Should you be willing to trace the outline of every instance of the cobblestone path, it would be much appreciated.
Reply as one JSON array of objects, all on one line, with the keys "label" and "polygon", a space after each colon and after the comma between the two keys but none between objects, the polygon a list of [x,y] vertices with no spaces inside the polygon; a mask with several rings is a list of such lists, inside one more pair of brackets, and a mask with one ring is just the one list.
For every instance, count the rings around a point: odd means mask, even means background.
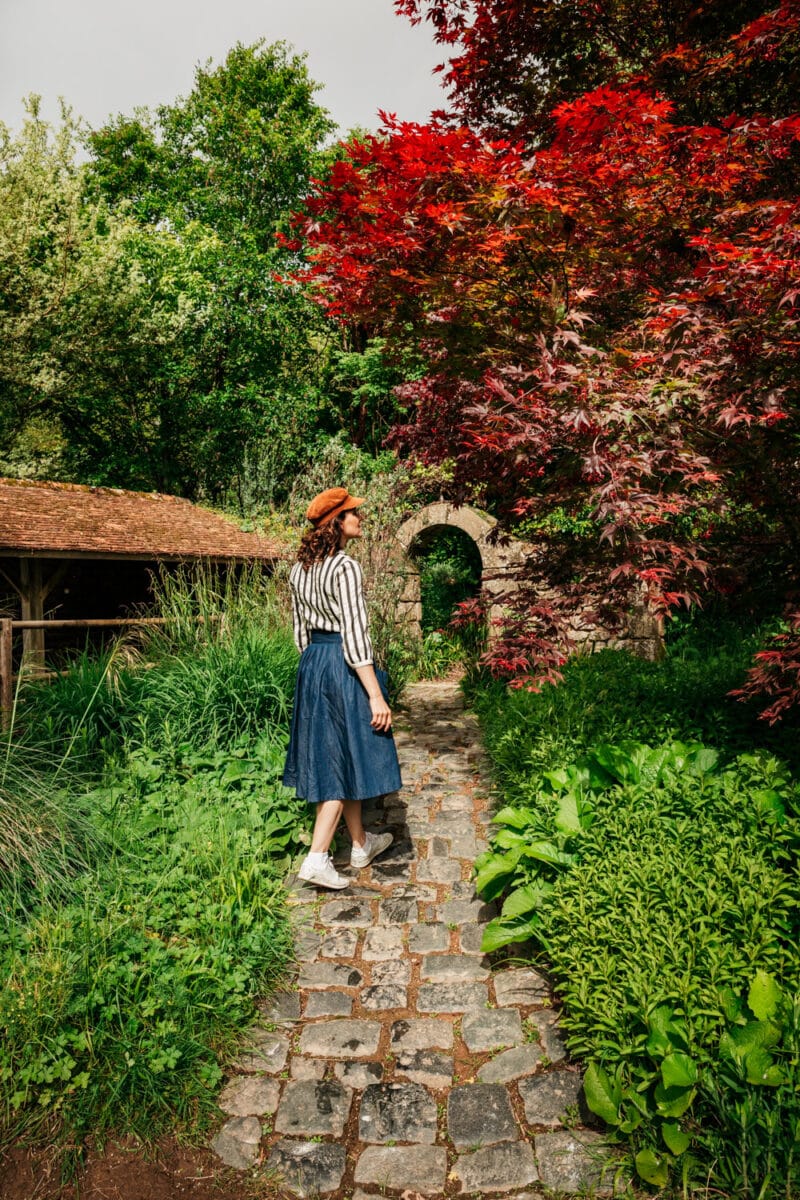
[{"label": "cobblestone path", "polygon": [[[546,979],[533,970],[511,964],[493,968],[480,951],[482,927],[495,912],[477,897],[470,879],[475,856],[485,848],[489,815],[476,721],[463,708],[457,684],[437,683],[409,687],[395,730],[405,788],[364,814],[368,828],[392,829],[396,844],[356,878],[346,893],[324,893],[303,884],[294,891],[299,969],[296,990],[275,995],[219,1098],[229,1118],[211,1144],[227,1164],[244,1168],[263,1161],[287,1194],[348,1200],[404,1194],[404,1198],[497,1195],[519,1200],[548,1193],[608,1195],[601,1183],[603,1156],[597,1133],[584,1127],[580,1072],[567,1061]],[[349,862],[349,842],[338,865]]]}]

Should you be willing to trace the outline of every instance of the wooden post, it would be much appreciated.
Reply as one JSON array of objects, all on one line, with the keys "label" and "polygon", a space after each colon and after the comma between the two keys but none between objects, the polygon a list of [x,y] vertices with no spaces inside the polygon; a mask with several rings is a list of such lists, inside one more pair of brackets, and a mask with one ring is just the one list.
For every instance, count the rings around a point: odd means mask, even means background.
[{"label": "wooden post", "polygon": [[13,706],[13,669],[12,646],[12,622],[9,618],[0,619],[0,728],[5,731],[9,727]]},{"label": "wooden post", "polygon": [[[21,599],[22,621],[43,621],[46,590],[43,585],[41,560],[34,558],[20,558]],[[45,635],[43,629],[37,628],[23,629],[23,669],[44,670]]]}]

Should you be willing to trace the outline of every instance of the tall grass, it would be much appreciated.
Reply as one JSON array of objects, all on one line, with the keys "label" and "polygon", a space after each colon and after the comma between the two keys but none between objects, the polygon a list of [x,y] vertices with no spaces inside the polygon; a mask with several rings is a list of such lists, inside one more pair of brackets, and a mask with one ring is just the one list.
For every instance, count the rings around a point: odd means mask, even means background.
[{"label": "tall grass", "polygon": [[20,1132],[77,1144],[89,1133],[124,1129],[146,1139],[175,1124],[197,1130],[212,1117],[220,1075],[219,1056],[229,1052],[254,1012],[254,998],[278,977],[292,952],[280,877],[304,832],[307,810],[281,787],[280,778],[296,660],[283,596],[262,571],[250,570],[226,579],[206,569],[161,576],[156,593],[165,626],[148,627],[97,658],[85,653],[51,685],[29,685],[20,696],[16,726],[5,743],[0,842],[0,970],[7,985],[0,993],[0,1114],[6,1138]]}]

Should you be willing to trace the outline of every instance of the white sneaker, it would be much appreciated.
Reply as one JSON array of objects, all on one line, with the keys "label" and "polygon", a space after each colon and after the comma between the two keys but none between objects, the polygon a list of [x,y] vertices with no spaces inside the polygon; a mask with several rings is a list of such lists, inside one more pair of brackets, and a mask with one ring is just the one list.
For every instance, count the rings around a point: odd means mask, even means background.
[{"label": "white sneaker", "polygon": [[393,838],[392,833],[374,834],[367,832],[365,842],[362,847],[353,846],[351,853],[350,863],[351,867],[358,869],[364,868],[376,857],[385,851],[392,844]]},{"label": "white sneaker", "polygon": [[297,873],[298,878],[321,887],[340,890],[347,887],[351,882],[349,878],[337,873],[330,855],[326,855],[325,864],[321,867],[316,867],[309,865],[308,860],[304,860]]}]

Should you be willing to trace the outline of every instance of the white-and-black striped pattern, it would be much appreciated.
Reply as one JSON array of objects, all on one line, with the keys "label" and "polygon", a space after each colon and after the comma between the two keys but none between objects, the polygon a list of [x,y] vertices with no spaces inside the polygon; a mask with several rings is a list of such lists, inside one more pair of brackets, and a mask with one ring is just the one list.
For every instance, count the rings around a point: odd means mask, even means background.
[{"label": "white-and-black striped pattern", "polygon": [[309,642],[311,629],[341,633],[345,660],[353,668],[373,663],[373,651],[368,632],[368,620],[363,591],[363,576],[360,564],[341,550],[327,559],[313,564],[306,572],[300,563],[295,563],[290,574],[294,639],[301,654]]}]

